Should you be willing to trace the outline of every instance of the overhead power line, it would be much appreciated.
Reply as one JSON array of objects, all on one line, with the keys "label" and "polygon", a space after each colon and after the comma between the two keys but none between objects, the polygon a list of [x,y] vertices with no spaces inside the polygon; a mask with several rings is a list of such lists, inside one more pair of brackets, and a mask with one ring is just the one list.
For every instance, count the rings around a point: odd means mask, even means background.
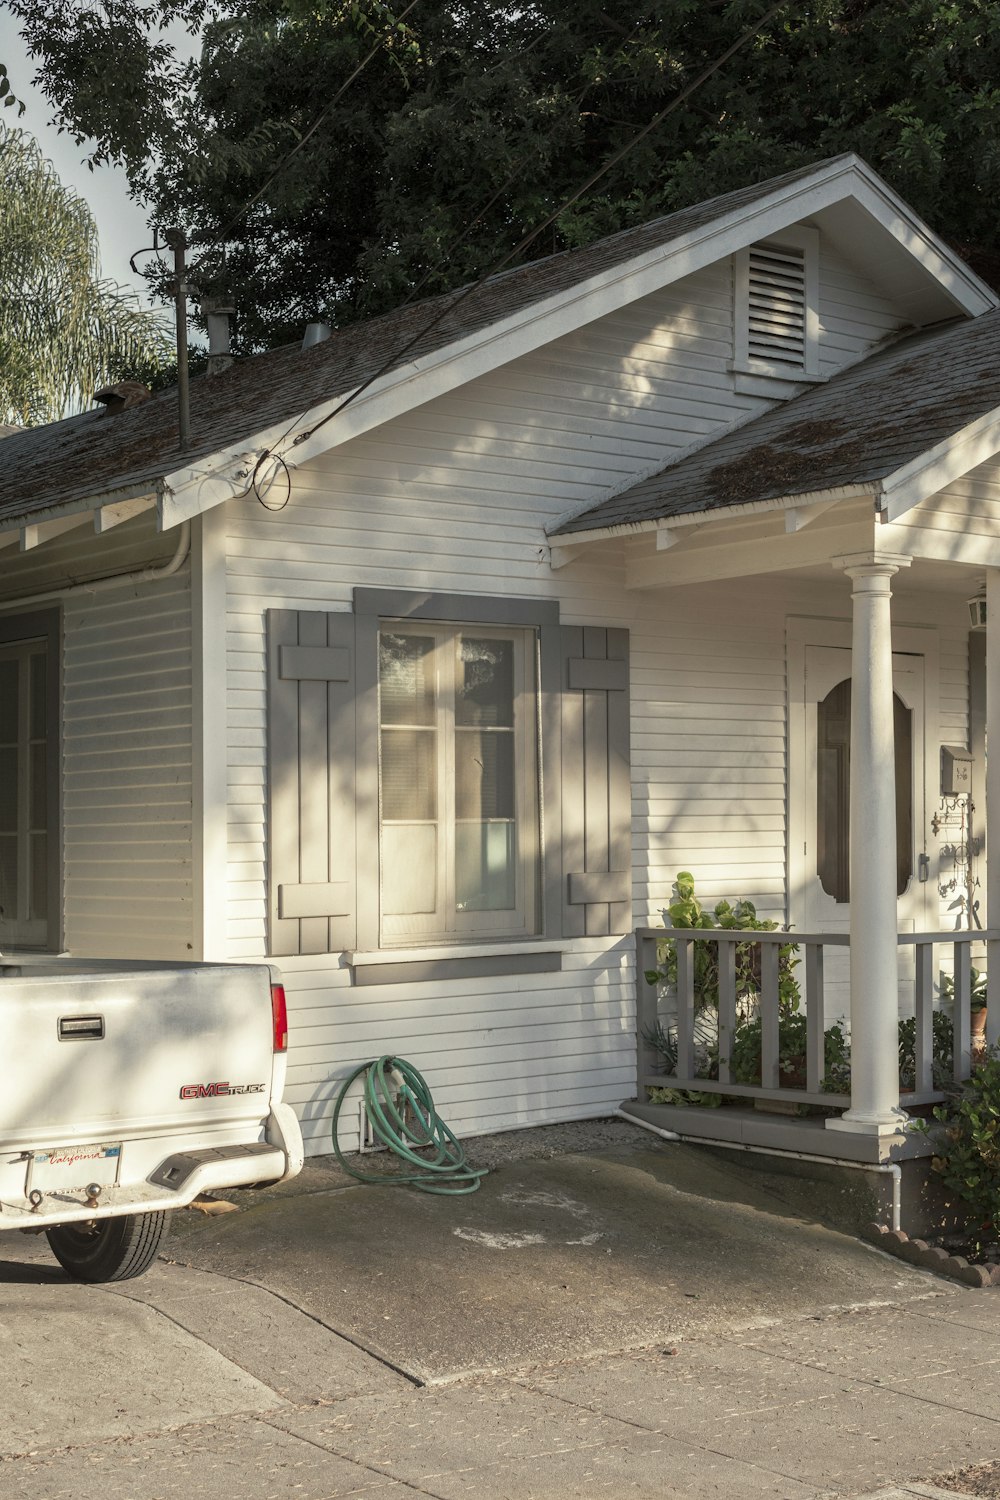
[{"label": "overhead power line", "polygon": [[228,239],[234,229],[263,197],[312,138],[351,85],[383,49],[419,0],[411,0],[376,44],[352,71],[299,140],[274,169],[262,185],[226,224],[211,243],[199,254],[198,259],[190,269],[189,275],[193,275],[205,259]]},{"label": "overhead power line", "polygon": [[[339,415],[388,371],[396,365],[440,323],[461,304],[518,257],[565,212],[604,177],[738,52],[758,35],[788,4],[790,0],[779,0],[759,20],[745,30],[728,48],[689,83],[645,126],[613,154],[557,207],[473,283],[462,289],[393,354],[387,357],[371,375],[320,421],[296,435],[292,447],[302,443]],[[266,450],[258,461],[254,475],[274,450]],[[467,226],[456,244],[470,231]],[[296,424],[293,423],[279,443]]]}]

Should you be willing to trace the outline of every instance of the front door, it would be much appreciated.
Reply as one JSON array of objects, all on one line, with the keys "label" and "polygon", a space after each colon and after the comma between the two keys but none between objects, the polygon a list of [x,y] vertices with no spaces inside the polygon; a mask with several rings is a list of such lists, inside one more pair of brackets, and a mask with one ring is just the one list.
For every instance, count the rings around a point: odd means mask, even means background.
[{"label": "front door", "polygon": [[[851,651],[848,646],[804,642],[797,661],[798,683],[790,683],[793,704],[798,699],[800,733],[792,736],[790,829],[798,847],[791,847],[793,926],[812,932],[847,933],[850,927],[849,834],[850,798]],[[931,926],[927,859],[926,664],[923,653],[895,652],[893,658],[897,841],[896,858],[897,929],[905,933]],[[828,1021],[849,1014],[849,970],[847,950],[826,950],[826,1012]],[[904,1012],[912,1008],[913,948],[900,950],[900,1007]]]}]

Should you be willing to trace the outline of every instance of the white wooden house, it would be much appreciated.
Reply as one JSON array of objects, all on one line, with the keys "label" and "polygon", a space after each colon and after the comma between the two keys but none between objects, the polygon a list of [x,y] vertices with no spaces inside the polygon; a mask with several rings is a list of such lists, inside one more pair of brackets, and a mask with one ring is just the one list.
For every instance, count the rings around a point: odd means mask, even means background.
[{"label": "white wooden house", "polygon": [[[850,949],[850,970],[829,959],[827,1013],[853,1016],[855,1096],[837,1149],[879,1152],[898,1120],[894,1027],[915,970],[896,940],[956,925],[952,904],[986,868],[967,851],[968,796],[941,800],[941,746],[972,748],[980,820],[984,715],[999,722],[1000,612],[1000,316],[995,295],[862,161],[848,155],[499,276],[467,295],[435,299],[192,383],[190,447],[180,450],[175,394],[129,402],[0,440],[0,942],[95,956],[275,960],[285,973],[293,1024],[289,1090],[312,1152],[326,1151],[337,1082],[362,1059],[394,1051],[426,1073],[443,1114],[461,1134],[607,1113],[636,1092],[635,927],[658,922],[678,869],[692,870],[704,899],[749,897],[762,914]],[[853,683],[852,828],[847,826],[844,682]],[[987,589],[986,657],[971,634],[967,600]]]}]

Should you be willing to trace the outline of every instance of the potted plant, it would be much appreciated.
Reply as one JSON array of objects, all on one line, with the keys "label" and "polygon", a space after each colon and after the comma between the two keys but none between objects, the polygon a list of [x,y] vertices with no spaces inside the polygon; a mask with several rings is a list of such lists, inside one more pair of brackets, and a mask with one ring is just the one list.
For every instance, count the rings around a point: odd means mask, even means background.
[{"label": "potted plant", "polygon": [[[987,977],[985,973],[971,966],[970,975],[970,1011],[972,1060],[978,1064],[984,1060],[986,1049],[985,1033],[987,1016]],[[942,975],[940,985],[942,1002],[952,1003],[954,998],[954,981],[951,975]]]}]

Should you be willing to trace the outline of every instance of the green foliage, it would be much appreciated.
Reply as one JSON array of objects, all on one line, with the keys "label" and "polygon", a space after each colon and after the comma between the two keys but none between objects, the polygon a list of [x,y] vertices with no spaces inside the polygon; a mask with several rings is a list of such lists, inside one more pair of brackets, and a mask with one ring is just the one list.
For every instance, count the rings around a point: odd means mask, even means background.
[{"label": "green foliage", "polygon": [[[807,1016],[803,1013],[786,1013],[779,1018],[779,1069],[781,1085],[799,1089],[806,1088]],[[747,1085],[760,1085],[762,1076],[762,1025],[759,1017],[736,1025],[731,1055],[732,1076],[735,1082]],[[850,1047],[842,1026],[838,1023],[826,1029],[824,1036],[824,1077],[820,1086],[828,1093],[848,1092],[850,1087]]]},{"label": "green foliage", "polygon": [[942,1127],[940,1149],[932,1164],[954,1197],[966,1210],[968,1227],[977,1235],[995,1236],[1000,1227],[1000,1057],[994,1052],[988,1056],[953,1099],[933,1110],[934,1120]]},{"label": "green foliage", "polygon": [[[745,900],[720,901],[709,914],[696,896],[694,879],[690,872],[681,871],[673,885],[673,898],[664,913],[668,925],[679,929],[706,930],[713,929],[771,931],[780,930],[777,922],[759,918],[753,903]],[[696,1011],[706,1007],[717,1008],[719,999],[719,944],[706,941],[694,943],[694,986]],[[736,995],[745,1002],[759,996],[761,988],[761,945],[747,942],[735,944]],[[779,1006],[783,1014],[797,1010],[800,998],[799,987],[793,972],[798,963],[795,944],[790,942],[779,945]],[[662,966],[645,972],[646,982],[676,984],[677,959],[674,942],[665,941],[656,955]]]},{"label": "green foliage", "polygon": [[96,225],[85,202],[62,184],[31,136],[0,125],[0,422],[22,426],[55,420],[87,405],[98,385],[124,377],[140,362],[154,368],[170,357],[170,332],[159,316],[141,309],[134,297],[100,275]]},{"label": "green foliage", "polygon": [[[934,1089],[947,1087],[953,1078],[953,1026],[950,1014],[945,1009],[933,1012],[932,1025],[932,1078]],[[898,1031],[898,1043],[900,1086],[903,1091],[915,1088],[916,1076],[916,1022],[914,1018],[900,1019]],[[942,979],[941,989],[944,994],[944,983]]]},{"label": "green foliage", "polygon": [[[970,970],[970,1011],[974,1012],[987,1009],[987,975],[972,966]],[[942,1001],[950,1006],[953,1002],[954,992],[954,980],[952,975],[942,974],[940,982],[940,992]]]},{"label": "green foliage", "polygon": [[725,1097],[720,1094],[702,1091],[681,1090],[668,1087],[655,1087],[648,1090],[648,1102],[701,1107],[706,1108],[717,1108],[722,1106]]},{"label": "green foliage", "polygon": [[[490,0],[425,0],[402,21],[382,0],[149,0],[129,6],[58,0],[8,0],[62,126],[96,143],[95,159],[118,159],[159,223],[179,222],[196,243],[206,244],[264,183],[380,37],[387,40],[289,167],[229,237],[224,275],[239,308],[241,348],[260,347],[291,338],[317,312],[337,324],[394,306],[419,283],[430,295],[464,284],[489,269],[768,9],[768,0],[632,0],[611,8],[599,0],[529,0],[513,8]],[[712,196],[840,152],[858,151],[986,275],[1000,272],[996,207],[1000,190],[1000,0],[790,0],[753,40],[550,228],[521,258],[562,251]],[[181,21],[203,38],[202,54],[190,65],[171,48],[161,27]]]},{"label": "green foliage", "polygon": [[26,107],[24,102],[18,99],[12,91],[8,68],[5,64],[0,63],[0,97],[3,107],[8,108],[16,106],[18,111],[18,117],[23,116]]}]

